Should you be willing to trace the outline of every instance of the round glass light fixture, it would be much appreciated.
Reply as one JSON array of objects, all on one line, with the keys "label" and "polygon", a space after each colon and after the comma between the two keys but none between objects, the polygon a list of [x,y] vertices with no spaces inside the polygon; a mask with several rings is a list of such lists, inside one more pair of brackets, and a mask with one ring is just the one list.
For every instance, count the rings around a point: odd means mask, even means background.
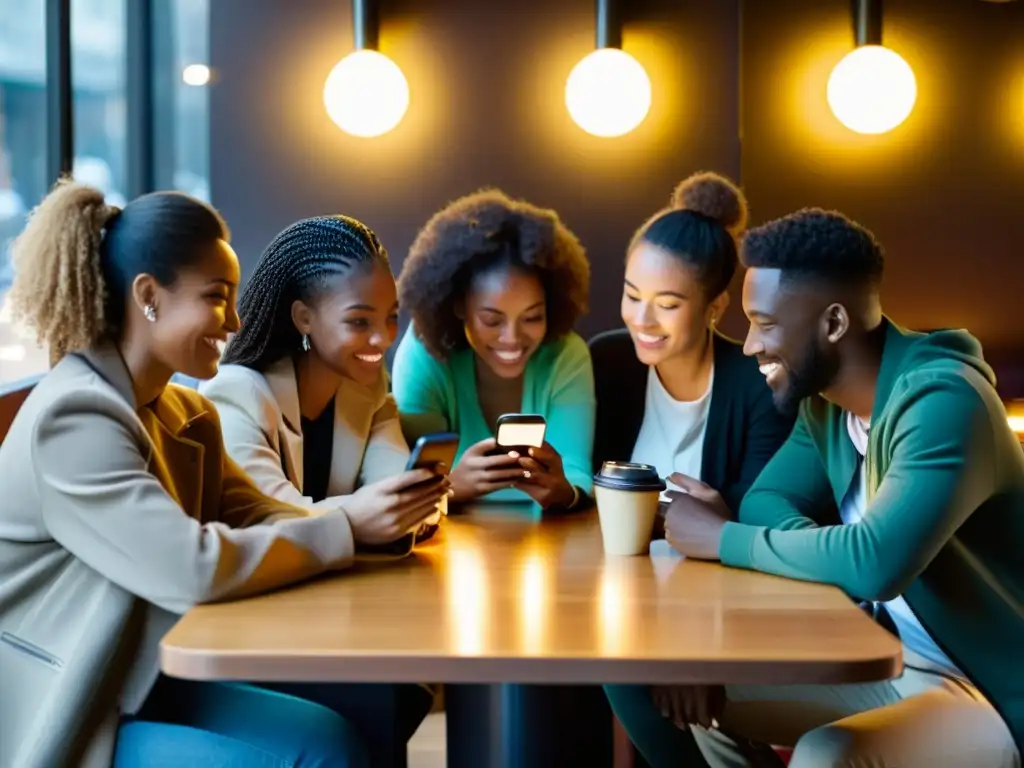
[{"label": "round glass light fixture", "polygon": [[651,83],[646,71],[631,55],[616,47],[605,47],[594,51],[585,57],[573,68],[566,82],[565,95],[567,109],[575,122],[585,131],[598,137],[617,137],[632,131],[644,120],[651,106]]},{"label": "round glass light fixture", "polygon": [[384,54],[368,47],[347,55],[332,69],[325,83],[323,96],[326,109],[332,121],[349,134],[368,138],[382,135],[393,129],[402,119],[408,108],[410,94],[408,84],[400,68]]},{"label": "round glass light fixture", "polygon": [[832,71],[827,86],[827,99],[833,113],[839,121],[852,130],[862,134],[880,134],[892,130],[905,121],[913,109],[917,95],[916,79],[910,66],[900,55],[882,45],[864,45],[847,54]]}]

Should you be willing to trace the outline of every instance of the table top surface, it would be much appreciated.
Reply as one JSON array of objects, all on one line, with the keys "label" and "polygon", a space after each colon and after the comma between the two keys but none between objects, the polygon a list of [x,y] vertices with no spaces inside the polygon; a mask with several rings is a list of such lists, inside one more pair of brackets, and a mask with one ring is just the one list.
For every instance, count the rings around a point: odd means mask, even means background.
[{"label": "table top surface", "polygon": [[531,513],[506,507],[446,518],[439,533],[404,561],[366,564],[288,589],[240,601],[199,606],[189,611],[161,643],[161,669],[171,676],[205,680],[302,681],[597,683],[614,682],[833,683],[881,680],[898,674],[902,665],[900,643],[834,587],[789,580],[682,558],[662,542],[655,542],[649,555],[626,557],[604,556],[596,513],[541,522]]}]

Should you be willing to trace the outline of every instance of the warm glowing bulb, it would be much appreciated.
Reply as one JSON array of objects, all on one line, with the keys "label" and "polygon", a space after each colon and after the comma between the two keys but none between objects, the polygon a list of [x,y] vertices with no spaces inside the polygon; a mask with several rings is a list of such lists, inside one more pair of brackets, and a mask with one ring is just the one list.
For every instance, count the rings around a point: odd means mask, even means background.
[{"label": "warm glowing bulb", "polygon": [[643,67],[631,56],[618,48],[602,48],[591,53],[579,62],[570,73],[566,85],[566,105],[573,120],[586,132],[599,137],[616,137],[630,132],[645,119],[651,104],[651,83]]},{"label": "warm glowing bulb", "polygon": [[191,64],[182,69],[182,81],[189,86],[205,86],[210,82],[211,76],[210,68],[206,65],[202,64]]},{"label": "warm glowing bulb", "polygon": [[848,128],[861,134],[879,134],[892,130],[903,122],[910,114],[916,101],[917,87],[913,71],[904,59],[896,53],[882,46],[866,45],[857,48],[842,59],[832,71],[827,88],[827,99],[834,115]]},{"label": "warm glowing bulb", "polygon": [[409,87],[401,69],[386,56],[375,50],[363,49],[346,56],[331,70],[324,87],[324,101],[329,117],[345,132],[362,137],[375,137],[391,131],[403,118],[409,103]]},{"label": "warm glowing bulb", "polygon": [[1024,399],[1011,401],[1007,405],[1008,423],[1012,431],[1021,436],[1024,441]]}]

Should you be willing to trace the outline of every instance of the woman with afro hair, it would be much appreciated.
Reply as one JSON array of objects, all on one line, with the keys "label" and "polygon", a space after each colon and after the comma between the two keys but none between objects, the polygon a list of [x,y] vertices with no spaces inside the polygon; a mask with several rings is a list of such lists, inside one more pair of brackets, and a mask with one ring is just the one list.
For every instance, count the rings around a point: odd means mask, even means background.
[{"label": "woman with afro hair", "polygon": [[[583,246],[555,213],[489,188],[461,198],[434,215],[417,236],[399,278],[400,303],[413,320],[397,351],[393,368],[393,389],[408,440],[430,432],[449,430],[461,434],[457,463],[451,474],[454,504],[484,497],[489,501],[534,501],[545,511],[569,511],[585,506],[591,487],[591,457],[595,410],[593,375],[588,347],[572,328],[588,308],[589,266]],[[494,430],[499,416],[508,413],[541,414],[547,421],[546,443],[523,457],[513,452],[495,454]]]}]

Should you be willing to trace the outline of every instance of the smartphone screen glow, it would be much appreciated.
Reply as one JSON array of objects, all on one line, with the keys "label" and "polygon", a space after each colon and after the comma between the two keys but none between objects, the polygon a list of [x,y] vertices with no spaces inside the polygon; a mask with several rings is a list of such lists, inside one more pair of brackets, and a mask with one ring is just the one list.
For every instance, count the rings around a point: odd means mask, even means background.
[{"label": "smartphone screen glow", "polygon": [[546,428],[545,423],[505,423],[500,426],[496,439],[499,446],[521,446],[542,447]]}]

